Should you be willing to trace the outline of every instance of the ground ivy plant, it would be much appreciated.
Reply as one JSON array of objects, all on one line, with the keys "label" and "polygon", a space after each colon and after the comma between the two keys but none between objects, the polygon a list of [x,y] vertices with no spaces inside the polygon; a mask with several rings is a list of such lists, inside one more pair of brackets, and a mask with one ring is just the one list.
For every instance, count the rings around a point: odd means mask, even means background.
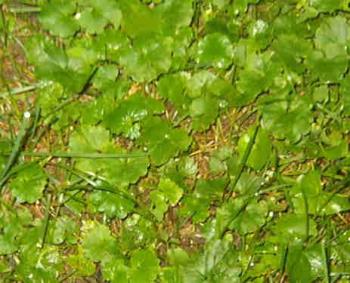
[{"label": "ground ivy plant", "polygon": [[0,0],[0,282],[13,282],[217,283],[232,282],[350,282],[350,156],[349,152],[350,110],[350,77],[349,73],[350,39],[350,1],[343,0],[73,0]]}]

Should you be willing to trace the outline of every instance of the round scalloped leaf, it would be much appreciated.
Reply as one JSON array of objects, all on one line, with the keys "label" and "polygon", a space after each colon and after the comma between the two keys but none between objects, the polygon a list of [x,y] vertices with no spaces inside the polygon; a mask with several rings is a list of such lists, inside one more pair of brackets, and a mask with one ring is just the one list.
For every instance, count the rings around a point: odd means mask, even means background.
[{"label": "round scalloped leaf", "polygon": [[156,165],[160,165],[166,162],[171,158],[177,155],[188,148],[191,142],[191,138],[187,135],[185,131],[181,129],[174,129],[170,123],[158,117],[153,117],[145,120],[143,124],[142,131],[141,141],[147,146],[151,159]]},{"label": "round scalloped leaf", "polygon": [[328,58],[324,56],[322,52],[315,51],[305,60],[311,72],[311,75],[327,83],[332,83],[341,81],[348,67],[348,60],[347,56],[339,56],[332,58]]},{"label": "round scalloped leaf", "polygon": [[162,2],[162,4],[157,6],[156,10],[160,15],[163,21],[162,29],[168,34],[174,34],[180,28],[185,26],[189,26],[192,20],[193,14],[193,0],[184,0],[180,1],[176,0],[170,0]]},{"label": "round scalloped leaf", "polygon": [[20,202],[24,202],[33,203],[42,197],[43,192],[47,183],[47,177],[41,166],[36,163],[32,163],[27,165],[21,170],[19,172],[10,184],[10,188],[12,193]]},{"label": "round scalloped leaf", "polygon": [[82,28],[83,28],[89,33],[102,33],[104,29],[109,22],[113,23],[115,29],[118,29],[121,22],[122,16],[121,12],[118,8],[117,3],[112,0],[101,0],[97,2],[95,1],[83,1],[82,4],[88,6],[84,8],[77,18]]},{"label": "round scalloped leaf", "polygon": [[102,261],[106,261],[111,258],[115,257],[119,254],[116,243],[116,239],[112,236],[110,231],[108,227],[104,225],[97,222],[90,221],[83,223],[82,231],[82,248],[85,256],[91,260],[97,262]]},{"label": "round scalloped leaf", "polygon": [[158,82],[158,91],[161,96],[169,100],[176,108],[182,115],[187,115],[189,106],[192,100],[185,94],[186,82],[186,76],[183,74],[171,74],[173,75],[162,76]]},{"label": "round scalloped leaf", "polygon": [[94,210],[104,213],[109,217],[112,218],[116,217],[120,219],[126,218],[127,214],[131,212],[134,206],[134,202],[128,198],[124,196],[121,192],[117,191],[113,193],[108,191],[95,191],[88,196],[89,203]]},{"label": "round scalloped leaf", "polygon": [[274,95],[266,98],[261,105],[262,119],[262,123],[263,127],[272,133],[275,137],[283,139],[286,138],[291,142],[295,142],[301,138],[301,136],[307,133],[311,130],[312,117],[311,108],[312,105],[310,97],[304,97],[294,96],[289,100],[289,96],[283,95]]},{"label": "round scalloped leaf", "polygon": [[203,96],[193,100],[190,106],[190,113],[192,120],[192,127],[194,130],[203,131],[209,128],[212,123],[214,122],[218,115],[219,105],[218,99],[214,97],[207,96]]},{"label": "round scalloped leaf", "polygon": [[320,26],[316,31],[315,40],[316,47],[324,52],[327,58],[333,58],[339,56],[347,56],[347,47],[350,37],[350,28],[345,18],[340,16],[329,18],[323,21]]},{"label": "round scalloped leaf", "polygon": [[201,40],[199,42],[195,54],[195,58],[198,64],[204,66],[212,66],[221,69],[225,69],[232,64],[233,52],[233,48],[229,38],[225,35],[218,33],[214,33],[206,36]]},{"label": "round scalloped leaf", "polygon": [[138,250],[132,254],[130,262],[131,267],[129,273],[129,282],[138,283],[152,283],[156,279],[158,275],[160,270],[159,266],[160,262],[155,253],[150,249],[146,249],[142,250]]},{"label": "round scalloped leaf", "polygon": [[161,102],[153,98],[140,94],[136,94],[122,101],[114,110],[106,115],[103,120],[106,127],[110,129],[114,133],[119,134],[123,134],[127,137],[131,139],[137,139],[140,135],[139,128],[139,124],[135,123],[142,120],[146,117],[155,114],[159,114],[164,111],[164,107]]},{"label": "round scalloped leaf", "polygon": [[128,36],[134,38],[138,36],[153,33],[157,33],[161,31],[162,27],[162,23],[161,14],[157,13],[156,9],[152,9],[148,6],[142,3],[138,0],[120,0],[121,9],[124,16],[122,20],[122,27]]},{"label": "round scalloped leaf", "polygon": [[348,11],[349,9],[347,1],[341,0],[311,0],[313,1],[309,1],[312,7],[316,8],[318,11],[323,13],[326,12],[333,12],[337,10],[344,10]]},{"label": "round scalloped leaf", "polygon": [[76,10],[76,4],[72,1],[58,0],[54,0],[48,2],[43,6],[40,14],[39,19],[42,24],[44,28],[48,29],[53,35],[57,35],[63,37],[68,37],[73,35],[79,29],[79,25],[73,15]]},{"label": "round scalloped leaf", "polygon": [[130,75],[135,81],[140,82],[155,80],[159,75],[168,71],[171,65],[171,56],[173,41],[171,37],[158,36],[154,35],[146,35],[135,38],[133,45],[123,51],[120,59],[120,63],[125,69],[128,75]]},{"label": "round scalloped leaf", "polygon": [[167,211],[169,206],[175,206],[181,198],[183,194],[183,190],[176,183],[169,179],[164,179],[162,178],[159,183],[157,189],[152,191],[150,194],[150,199],[152,203],[152,207],[151,211],[156,217],[160,222],[163,218],[163,214]]}]

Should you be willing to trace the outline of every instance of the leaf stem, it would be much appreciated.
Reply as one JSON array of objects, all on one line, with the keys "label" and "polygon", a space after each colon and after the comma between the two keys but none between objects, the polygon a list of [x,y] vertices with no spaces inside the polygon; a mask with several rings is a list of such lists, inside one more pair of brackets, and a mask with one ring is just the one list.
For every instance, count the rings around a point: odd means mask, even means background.
[{"label": "leaf stem", "polygon": [[41,244],[40,243],[40,248],[43,249],[45,245],[48,231],[49,224],[50,218],[50,214],[51,200],[52,196],[49,194],[47,197],[47,201],[45,211],[45,217],[44,222],[45,220],[43,234]]},{"label": "leaf stem", "polygon": [[26,93],[31,92],[39,88],[43,88],[44,87],[48,84],[40,82],[42,83],[39,83],[28,86],[21,87],[10,89],[7,91],[0,93],[0,98],[3,98],[10,95],[17,95]]},{"label": "leaf stem", "polygon": [[9,155],[9,158],[0,178],[0,190],[2,189],[4,185],[7,181],[10,175],[10,171],[13,166],[16,162],[22,147],[24,144],[27,133],[31,126],[31,123],[30,118],[25,115],[24,116],[22,122],[21,127],[16,139],[11,153],[7,154],[1,154],[0,152],[0,155]]},{"label": "leaf stem", "polygon": [[[227,199],[228,199],[232,197],[234,190],[240,178],[243,173],[245,167],[251,152],[256,140],[257,136],[260,126],[260,124],[258,124],[255,128],[251,139],[250,139],[246,149],[245,148],[244,154],[241,161],[239,165],[238,173],[233,181],[231,190],[229,191]],[[224,192],[223,199],[225,200],[227,194],[226,192],[228,187],[230,183],[229,183],[225,189]]]},{"label": "leaf stem", "polygon": [[[132,153],[90,153],[68,152],[23,152],[21,153],[23,156],[32,157],[46,157],[67,158],[73,158],[94,159],[118,159],[139,158],[144,158],[148,156],[146,153],[136,153],[138,154]],[[0,153],[0,157],[1,155],[5,156],[11,154],[9,153]]]}]

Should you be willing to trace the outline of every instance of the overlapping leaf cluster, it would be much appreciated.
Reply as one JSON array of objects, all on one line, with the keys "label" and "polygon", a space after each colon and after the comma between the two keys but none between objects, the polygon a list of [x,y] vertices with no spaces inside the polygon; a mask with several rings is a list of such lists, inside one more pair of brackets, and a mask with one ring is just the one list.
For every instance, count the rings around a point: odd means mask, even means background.
[{"label": "overlapping leaf cluster", "polygon": [[[46,85],[36,93],[35,109],[39,109],[36,121],[45,134],[56,136],[52,146],[39,145],[41,137],[30,139],[22,150],[45,149],[73,154],[71,159],[33,158],[23,159],[13,168],[5,190],[14,206],[5,197],[0,203],[0,279],[28,282],[74,282],[86,277],[109,282],[269,282],[337,282],[346,282],[350,275],[349,212],[350,174],[349,135],[350,94],[349,60],[350,34],[349,1],[245,0],[157,0],[72,0],[42,0],[37,18],[42,29],[26,40],[24,47],[28,61],[33,65],[36,79]],[[0,152],[10,152],[12,143],[9,134],[1,137]],[[90,154],[133,154],[130,158],[89,158]],[[0,169],[5,168],[7,159],[0,155]],[[76,153],[85,154],[87,158],[73,158]]]}]

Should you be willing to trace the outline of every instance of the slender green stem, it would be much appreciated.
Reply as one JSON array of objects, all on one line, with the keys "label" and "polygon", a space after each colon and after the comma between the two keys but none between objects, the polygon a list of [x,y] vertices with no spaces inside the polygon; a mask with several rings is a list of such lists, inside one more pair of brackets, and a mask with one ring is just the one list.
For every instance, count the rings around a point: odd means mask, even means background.
[{"label": "slender green stem", "polygon": [[306,194],[303,188],[302,189],[302,195],[304,203],[305,213],[305,235],[304,244],[306,245],[307,241],[308,243],[309,235],[310,226],[309,211],[309,206]]},{"label": "slender green stem", "polygon": [[[144,158],[148,156],[146,153],[89,153],[69,152],[24,152],[20,153],[24,156],[29,157],[46,157],[67,158],[73,158],[94,159],[118,159],[139,158]],[[6,156],[11,154],[9,153],[0,153],[0,157],[1,155]]]},{"label": "slender green stem", "polygon": [[22,87],[14,88],[4,92],[0,93],[0,98],[2,98],[6,97],[10,95],[17,95],[26,93],[31,92],[37,89],[42,88],[48,85],[44,83],[38,83],[33,85]]},{"label": "slender green stem", "polygon": [[21,13],[38,13],[42,10],[41,9],[40,7],[30,6],[22,6],[20,7],[11,7],[9,8],[9,12],[18,14]]},{"label": "slender green stem", "polygon": [[[10,175],[10,171],[13,166],[16,162],[21,150],[21,149],[25,142],[25,138],[27,135],[27,133],[31,126],[31,121],[29,117],[25,115],[24,116],[22,122],[21,127],[16,139],[11,153],[7,154],[5,154],[10,156],[7,163],[1,175],[0,180],[0,190],[2,189],[4,185],[7,181]],[[0,155],[4,155],[4,154],[0,153]]]},{"label": "slender green stem", "polygon": [[[233,180],[231,189],[228,195],[228,199],[232,197],[234,190],[238,183],[243,172],[249,157],[251,153],[253,147],[255,143],[256,139],[260,127],[259,123],[255,128],[252,136],[248,144],[241,161],[239,167],[238,172],[234,180]],[[225,192],[223,196],[224,200],[226,194],[227,193]],[[228,189],[226,188],[225,188],[225,191]]]},{"label": "slender green stem", "polygon": [[283,251],[280,263],[280,267],[281,277],[282,277],[284,273],[286,268],[287,260],[289,249],[288,245],[283,248]]},{"label": "slender green stem", "polygon": [[49,194],[47,197],[47,199],[45,211],[44,228],[43,232],[42,239],[40,246],[41,249],[44,248],[46,242],[48,231],[49,224],[50,218],[50,214],[51,200],[52,196]]},{"label": "slender green stem", "polygon": [[330,273],[329,266],[330,268],[329,259],[329,253],[328,248],[327,248],[325,243],[322,244],[322,249],[324,261],[325,271],[325,278],[327,283],[330,283],[331,281],[330,277]]}]

